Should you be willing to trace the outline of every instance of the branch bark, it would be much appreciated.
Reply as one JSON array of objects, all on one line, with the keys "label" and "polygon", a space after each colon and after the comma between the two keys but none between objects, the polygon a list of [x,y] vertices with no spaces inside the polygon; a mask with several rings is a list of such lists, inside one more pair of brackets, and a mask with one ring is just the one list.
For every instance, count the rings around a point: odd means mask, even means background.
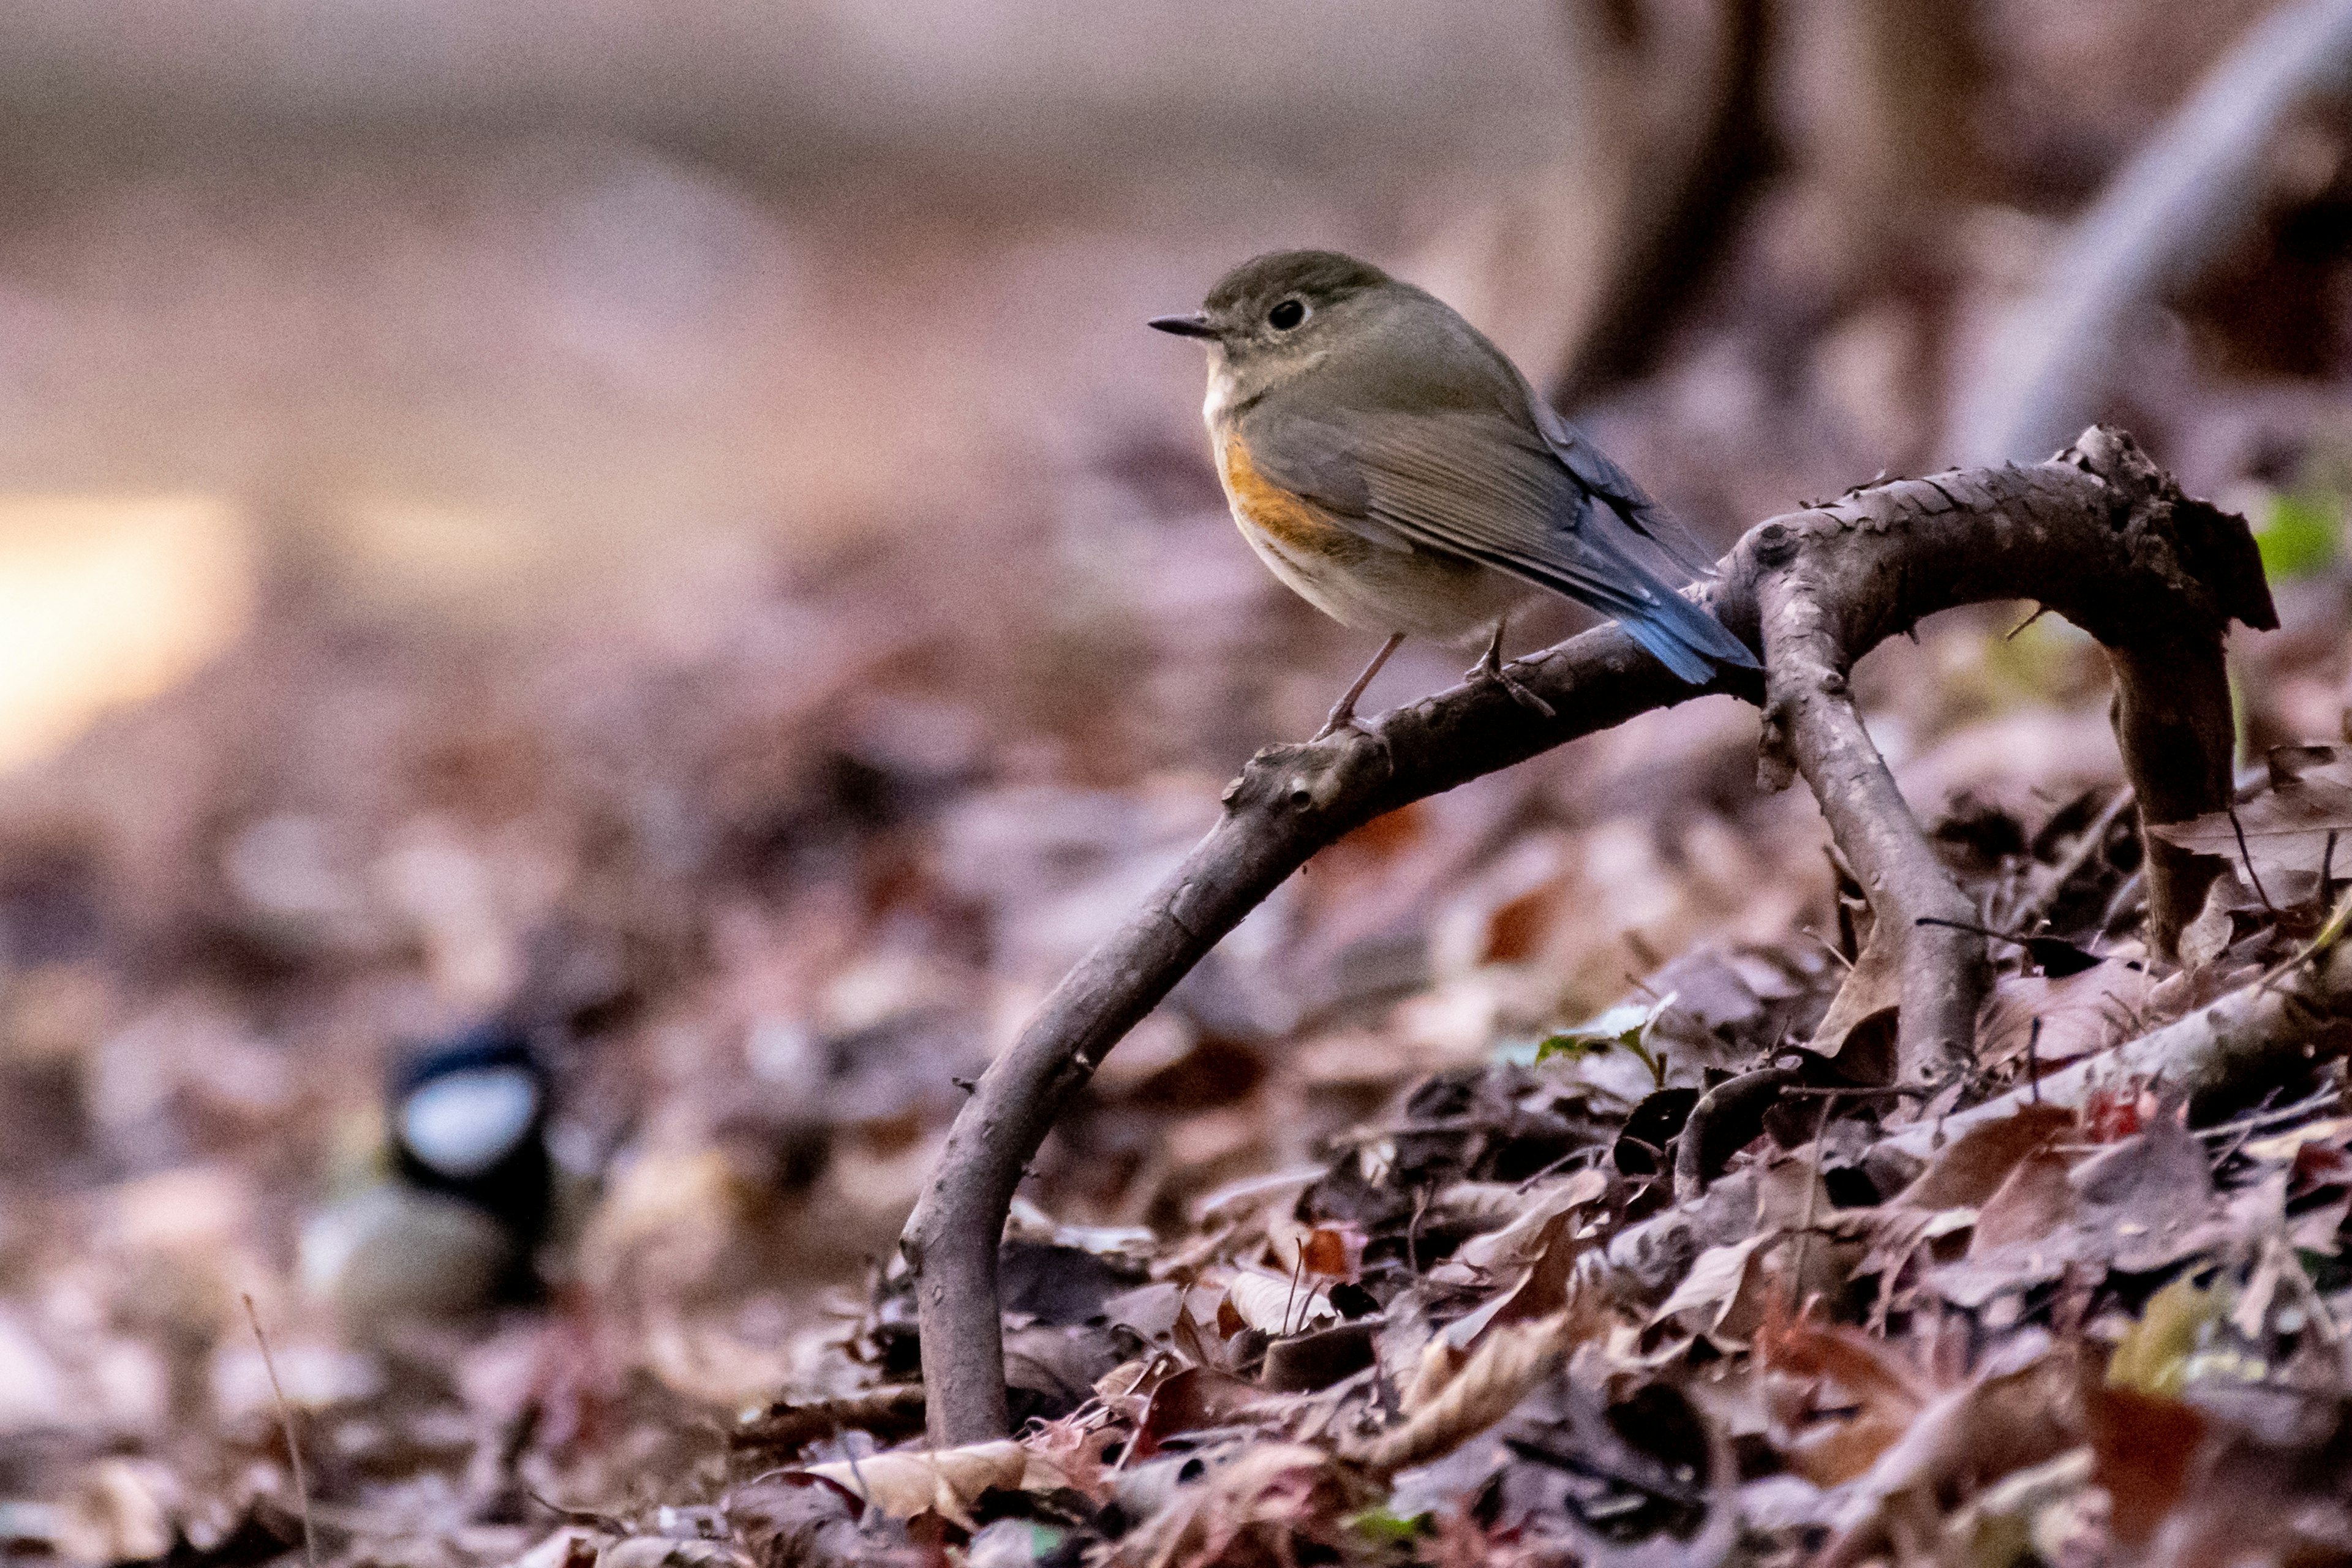
[{"label": "branch bark", "polygon": [[[2227,802],[2231,728],[2221,649],[2228,621],[2275,624],[2257,556],[2243,522],[2185,496],[2121,433],[2095,429],[2052,462],[1893,482],[1759,525],[1725,558],[1706,598],[1735,634],[1798,666],[1771,674],[1772,734],[1817,786],[1850,861],[1886,871],[1871,894],[1876,931],[1910,933],[1905,899],[1936,904],[1944,894],[1904,879],[1922,874],[1907,845],[1921,837],[1841,689],[1853,658],[1937,610],[1989,600],[2034,599],[2076,622],[2118,656],[2116,724],[2145,823],[2187,819]],[[1064,979],[1018,1040],[990,1066],[957,1121],[900,1244],[915,1279],[930,1437],[940,1447],[990,1440],[1006,1426],[997,1269],[1003,1223],[1027,1162],[1105,1055],[1223,934],[1317,850],[1370,818],[1643,712],[1721,690],[1755,701],[1768,695],[1750,671],[1703,689],[1682,685],[1612,624],[1518,661],[1513,673],[1554,710],[1543,719],[1493,682],[1458,688],[1318,743],[1265,748],[1226,791],[1224,816],[1145,905]],[[1918,967],[1946,966],[1917,992],[1932,1023],[1903,1026],[1902,1039],[1969,1037],[1967,953],[1937,944],[1911,952]],[[2151,849],[2151,923],[2159,948],[2194,915],[2205,886],[2192,858],[2157,876]]]}]

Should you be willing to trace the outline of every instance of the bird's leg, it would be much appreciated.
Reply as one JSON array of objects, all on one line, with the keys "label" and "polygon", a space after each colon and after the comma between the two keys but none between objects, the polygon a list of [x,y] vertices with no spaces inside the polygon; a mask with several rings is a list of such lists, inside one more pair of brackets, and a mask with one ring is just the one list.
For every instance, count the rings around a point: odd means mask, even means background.
[{"label": "bird's leg", "polygon": [[1500,657],[1507,620],[1507,616],[1497,619],[1493,636],[1478,663],[1466,675],[1472,682],[1491,681],[1500,684],[1514,700],[1547,719],[1556,718],[1557,714],[1552,706],[1507,672]]},{"label": "bird's leg", "polygon": [[1403,633],[1397,633],[1390,637],[1331,710],[1325,723],[1313,739],[1319,741],[1355,724],[1355,704],[1378,673],[1405,639]]}]

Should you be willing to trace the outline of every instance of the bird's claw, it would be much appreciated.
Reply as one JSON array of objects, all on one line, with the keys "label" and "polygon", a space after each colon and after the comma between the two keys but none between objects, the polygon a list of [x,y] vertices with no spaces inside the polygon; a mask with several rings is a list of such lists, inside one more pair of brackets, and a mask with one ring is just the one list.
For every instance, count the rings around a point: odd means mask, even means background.
[{"label": "bird's claw", "polygon": [[1514,700],[1547,720],[1557,719],[1557,711],[1552,705],[1511,675],[1498,660],[1491,658],[1482,660],[1468,672],[1468,679],[1474,683],[1497,683]]}]

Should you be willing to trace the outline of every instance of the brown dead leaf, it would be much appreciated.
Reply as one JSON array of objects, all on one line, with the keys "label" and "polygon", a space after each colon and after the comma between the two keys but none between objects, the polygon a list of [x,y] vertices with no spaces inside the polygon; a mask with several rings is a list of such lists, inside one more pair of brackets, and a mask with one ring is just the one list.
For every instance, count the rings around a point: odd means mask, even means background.
[{"label": "brown dead leaf", "polygon": [[1230,1424],[1250,1405],[1264,1400],[1264,1393],[1255,1385],[1230,1373],[1205,1366],[1193,1366],[1179,1370],[1163,1379],[1152,1392],[1139,1428],[1138,1457],[1150,1458],[1167,1436],[1179,1433]]},{"label": "brown dead leaf", "polygon": [[1801,1322],[1759,1334],[1758,1348],[1765,1373],[1763,1392],[1773,1442],[1798,1472],[1818,1486],[1836,1486],[1864,1473],[1906,1432],[1920,1409],[1937,1394],[1936,1385],[1888,1343],[1850,1328]]},{"label": "brown dead leaf", "polygon": [[1853,1036],[1866,1026],[1876,1026],[1892,1018],[1900,1005],[1903,982],[1902,955],[1894,941],[1879,941],[1874,932],[1843,984],[1808,1047],[1825,1058],[1837,1058]]},{"label": "brown dead leaf", "polygon": [[2071,1167],[2065,1156],[2045,1147],[2030,1153],[2014,1166],[1990,1198],[1981,1207],[1969,1242],[1969,1258],[1979,1261],[2004,1248],[2038,1242],[2074,1218],[2080,1207],[2069,1178]]},{"label": "brown dead leaf", "polygon": [[1979,1206],[1989,1200],[2020,1161],[2065,1132],[2074,1123],[2073,1112],[2061,1107],[2027,1105],[2006,1118],[1974,1124],[1933,1155],[1926,1170],[1892,1202],[1906,1208],[1927,1211]]},{"label": "brown dead leaf", "polygon": [[1560,1222],[1605,1194],[1610,1180],[1601,1171],[1589,1168],[1528,1195],[1517,1216],[1501,1229],[1472,1239],[1458,1248],[1454,1260],[1491,1277],[1535,1264],[1552,1248]]},{"label": "brown dead leaf", "polygon": [[2151,826],[2152,835],[2191,852],[2239,861],[2242,854],[2252,857],[2257,876],[2275,870],[2317,872],[2322,867],[2330,836],[2352,832],[2352,747],[2303,745],[2273,752],[2270,788],[2230,810],[2210,813],[2183,823]]},{"label": "brown dead leaf", "polygon": [[[2155,982],[2143,968],[2112,959],[2058,979],[2045,975],[2005,976],[1996,985],[1979,1026],[1979,1053],[1988,1065],[2000,1066],[2024,1058],[2031,1041],[2034,1056],[2043,1068],[2091,1055],[2142,1031]],[[2042,1026],[2038,1037],[2032,1032],[2038,1018]]]},{"label": "brown dead leaf", "polygon": [[1279,1563],[1337,1559],[1360,1543],[1346,1521],[1376,1499],[1357,1472],[1335,1463],[1324,1450],[1301,1444],[1269,1442],[1252,1445],[1195,1483],[1177,1489],[1175,1500],[1119,1540],[1102,1561],[1118,1568],[1170,1568],[1176,1564]]},{"label": "brown dead leaf", "polygon": [[1921,1409],[1900,1437],[1856,1483],[1841,1530],[1818,1559],[1819,1568],[1851,1568],[1885,1550],[1891,1519],[1916,1511],[1934,1519],[1938,1495],[1964,1480],[1980,1486],[2051,1458],[2075,1443],[2081,1426],[2077,1370],[2072,1355],[2021,1345],[2005,1363],[1989,1367],[1974,1380],[1937,1396]]},{"label": "brown dead leaf", "polygon": [[[1934,1271],[1929,1282],[1948,1302],[1973,1310],[2001,1293],[2061,1277],[2070,1264],[2136,1273],[2154,1272],[2224,1242],[2229,1230],[2214,1194],[2207,1158],[2198,1141],[2169,1116],[2159,1115],[2142,1131],[2097,1152],[2066,1173],[2062,1193],[2055,1168],[2021,1162],[2011,1173],[2018,1184],[1994,1218],[2009,1242],[1973,1245],[1967,1259]],[[1985,1225],[1985,1209],[1979,1209],[1978,1225]]]},{"label": "brown dead leaf", "polygon": [[1351,1454],[1370,1472],[1383,1476],[1443,1457],[1479,1432],[1505,1418],[1533,1388],[1557,1368],[1578,1331],[1577,1313],[1563,1311],[1542,1321],[1502,1326],[1487,1335],[1458,1371],[1412,1412],[1405,1422]]},{"label": "brown dead leaf", "polygon": [[1767,1245],[1780,1238],[1778,1233],[1767,1231],[1735,1243],[1708,1248],[1695,1260],[1684,1279],[1652,1316],[1652,1326],[1672,1321],[1686,1332],[1705,1335],[1727,1349],[1743,1345],[1762,1321],[1768,1300],[1767,1283],[1759,1255]]},{"label": "brown dead leaf", "polygon": [[971,1529],[970,1508],[989,1489],[1051,1490],[1068,1485],[1068,1479],[1048,1460],[1017,1441],[1005,1439],[941,1450],[894,1450],[847,1460],[808,1466],[801,1472],[832,1482],[892,1519],[905,1520],[930,1510]]},{"label": "brown dead leaf", "polygon": [[2207,1419],[2194,1405],[2119,1385],[2093,1385],[2084,1391],[2086,1426],[2095,1458],[2095,1477],[2112,1500],[2112,1529],[2118,1542],[2133,1549],[2146,1544],[2181,1496],[2195,1455],[2206,1434]]},{"label": "brown dead leaf", "polygon": [[1357,1228],[1323,1226],[1309,1232],[1300,1249],[1304,1273],[1323,1279],[1351,1281],[1359,1278],[1367,1237]]}]

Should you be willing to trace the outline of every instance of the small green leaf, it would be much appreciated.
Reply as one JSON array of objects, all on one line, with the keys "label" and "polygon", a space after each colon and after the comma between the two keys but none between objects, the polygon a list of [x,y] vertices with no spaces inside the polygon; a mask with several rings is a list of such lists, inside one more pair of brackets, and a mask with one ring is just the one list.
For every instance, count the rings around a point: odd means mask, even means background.
[{"label": "small green leaf", "polygon": [[2317,574],[2334,564],[2339,556],[2345,500],[2331,490],[2311,489],[2273,496],[2266,515],[2260,520],[2254,536],[2266,574],[2273,581],[2286,581]]},{"label": "small green leaf", "polygon": [[1383,1507],[1368,1510],[1354,1517],[1350,1522],[1358,1533],[1372,1543],[1383,1545],[1409,1543],[1426,1532],[1432,1522],[1432,1516],[1425,1512],[1410,1516],[1399,1515]]},{"label": "small green leaf", "polygon": [[1671,994],[1646,1006],[1637,1003],[1621,1003],[1579,1026],[1549,1036],[1537,1046],[1534,1059],[1537,1064],[1562,1056],[1573,1063],[1619,1048],[1626,1049],[1642,1062],[1660,1087],[1665,1082],[1666,1062],[1663,1053],[1653,1054],[1647,1040],[1658,1019],[1676,998]]},{"label": "small green leaf", "polygon": [[1540,1041],[1537,1047],[1534,1060],[1538,1065],[1558,1057],[1566,1057],[1572,1062],[1605,1053],[1623,1043],[1618,1037],[1571,1032],[1552,1034]]}]

